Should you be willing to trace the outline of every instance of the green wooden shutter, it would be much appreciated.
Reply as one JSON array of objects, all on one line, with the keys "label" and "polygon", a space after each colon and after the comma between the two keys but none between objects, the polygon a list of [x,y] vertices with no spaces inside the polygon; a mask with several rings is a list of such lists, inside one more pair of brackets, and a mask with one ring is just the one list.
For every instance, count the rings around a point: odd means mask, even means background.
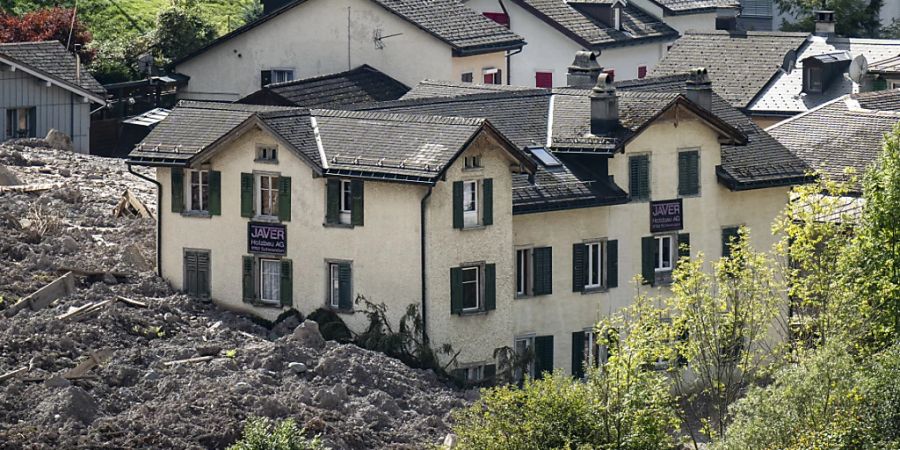
[{"label": "green wooden shutter", "polygon": [[680,152],[678,155],[678,195],[688,195],[691,193],[688,185],[689,181],[688,172],[688,152]]},{"label": "green wooden shutter", "polygon": [[183,290],[190,296],[198,296],[198,256],[197,252],[187,251],[184,255],[184,262],[183,260],[185,278],[183,282]]},{"label": "green wooden shutter", "polygon": [[210,273],[211,269],[210,262],[210,256],[209,252],[197,252],[198,261],[197,265],[198,271],[197,281],[198,287],[198,293],[199,297],[210,298]]},{"label": "green wooden shutter", "polygon": [[455,181],[452,186],[453,196],[453,228],[460,229],[464,228],[463,205],[463,181]]},{"label": "green wooden shutter", "polygon": [[209,194],[209,204],[207,208],[210,215],[221,215],[221,173],[218,171],[210,171],[209,174],[208,184]]},{"label": "green wooden shutter", "polygon": [[678,252],[677,252],[679,259],[684,258],[690,258],[690,237],[689,233],[682,233],[678,235],[677,239],[678,243]]},{"label": "green wooden shutter", "polygon": [[243,256],[242,272],[243,302],[251,302],[255,300],[256,295],[254,275],[254,270],[255,258],[252,256]]},{"label": "green wooden shutter", "polygon": [[291,221],[291,178],[282,176],[278,178],[278,216],[280,221]]},{"label": "green wooden shutter", "polygon": [[607,259],[606,263],[607,273],[607,281],[606,279],[607,288],[614,288],[618,287],[618,244],[617,240],[610,240],[606,242]]},{"label": "green wooden shutter", "polygon": [[586,248],[585,244],[573,244],[573,292],[583,292],[585,284]]},{"label": "green wooden shutter", "polygon": [[736,242],[739,238],[739,227],[730,227],[722,229],[722,258],[729,258],[731,254],[731,250],[732,242]]},{"label": "green wooden shutter", "polygon": [[655,251],[656,243],[653,236],[642,237],[642,276],[644,279],[644,284],[648,284],[653,285],[655,282]]},{"label": "green wooden shutter", "polygon": [[351,223],[355,226],[362,226],[364,223],[364,185],[362,180],[351,180],[351,195],[352,199],[351,212]]},{"label": "green wooden shutter", "polygon": [[585,373],[584,366],[584,343],[585,333],[582,331],[572,332],[572,376],[576,378],[583,378]]},{"label": "green wooden shutter", "polygon": [[283,259],[281,262],[280,295],[281,306],[292,307],[293,303],[292,262],[290,259]]},{"label": "green wooden shutter", "polygon": [[488,311],[496,309],[496,269],[495,264],[485,264],[484,269],[484,309]]},{"label": "green wooden shutter", "polygon": [[491,383],[495,381],[496,375],[496,364],[488,364],[484,366],[483,375],[485,381]]},{"label": "green wooden shutter", "polygon": [[341,191],[341,181],[337,179],[326,179],[326,223],[333,224],[339,223],[339,215]]},{"label": "green wooden shutter", "polygon": [[629,157],[629,193],[634,200],[646,200],[650,198],[649,179],[649,155],[638,155]]},{"label": "green wooden shutter", "polygon": [[183,170],[179,168],[172,168],[170,172],[171,174],[171,208],[173,213],[181,213],[184,209],[184,181]]},{"label": "green wooden shutter", "polygon": [[678,153],[678,164],[679,178],[678,191],[679,195],[695,195],[699,193],[699,170],[698,166],[699,160],[699,153],[696,151],[687,151]]},{"label": "green wooden shutter", "polygon": [[700,190],[700,176],[699,156],[700,156],[698,151],[694,151],[690,153],[690,163],[688,167],[688,175],[690,180],[692,192],[695,195],[699,194]]},{"label": "green wooden shutter", "polygon": [[349,310],[353,308],[352,287],[352,269],[350,263],[340,263],[338,266],[339,301],[339,308],[345,310]]},{"label": "green wooden shutter", "polygon": [[548,372],[552,373],[553,369],[553,354],[554,348],[552,335],[548,336],[538,336],[534,338],[535,356],[535,370],[536,378],[540,378],[544,372]]},{"label": "green wooden shutter", "polygon": [[532,291],[533,295],[545,295],[552,294],[552,247],[541,247],[532,249],[533,267],[533,284]]},{"label": "green wooden shutter", "polygon": [[486,226],[493,224],[493,186],[492,179],[487,178],[482,181],[482,205],[483,211],[482,224]]},{"label": "green wooden shutter", "polygon": [[253,216],[253,201],[254,181],[254,177],[252,173],[241,173],[241,217],[245,217],[249,218]]},{"label": "green wooden shutter", "polygon": [[462,277],[461,268],[455,267],[450,269],[451,314],[461,314],[462,310],[462,285],[461,287]]}]

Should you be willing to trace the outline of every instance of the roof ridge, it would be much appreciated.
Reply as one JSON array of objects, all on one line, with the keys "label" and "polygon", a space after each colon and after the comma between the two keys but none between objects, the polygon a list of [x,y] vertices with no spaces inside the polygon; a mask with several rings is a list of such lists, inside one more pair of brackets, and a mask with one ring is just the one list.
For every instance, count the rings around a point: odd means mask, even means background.
[{"label": "roof ridge", "polygon": [[852,94],[846,94],[836,98],[827,102],[821,104],[813,108],[801,113],[784,120],[776,123],[764,129],[764,131],[768,133],[770,131],[787,124],[791,123],[808,115],[815,112],[820,110],[837,102],[847,99]]},{"label": "roof ridge", "polygon": [[813,34],[808,32],[795,32],[773,31],[739,31],[717,30],[688,30],[683,33],[686,35],[697,35],[738,36],[743,36],[778,37],[806,37],[813,36]]},{"label": "roof ridge", "polygon": [[354,110],[378,110],[398,107],[403,106],[411,106],[427,104],[435,104],[460,102],[478,100],[505,99],[550,96],[551,92],[545,89],[536,88],[529,90],[513,90],[482,92],[461,95],[447,96],[422,97],[418,98],[402,99],[358,105]]},{"label": "roof ridge", "polygon": [[267,84],[264,88],[268,88],[287,87],[302,83],[322,80],[356,72],[359,72],[368,69],[384,74],[381,72],[367,64],[362,64],[349,70],[334,72],[312,76],[312,77],[303,78],[287,81]]},{"label": "roof ridge", "polygon": [[415,114],[367,110],[364,111],[322,109],[309,109],[310,114],[314,116],[320,116],[342,118],[350,118],[367,119],[409,123],[438,123],[448,125],[464,125],[471,126],[480,125],[488,121],[486,118],[472,118],[423,114]]}]

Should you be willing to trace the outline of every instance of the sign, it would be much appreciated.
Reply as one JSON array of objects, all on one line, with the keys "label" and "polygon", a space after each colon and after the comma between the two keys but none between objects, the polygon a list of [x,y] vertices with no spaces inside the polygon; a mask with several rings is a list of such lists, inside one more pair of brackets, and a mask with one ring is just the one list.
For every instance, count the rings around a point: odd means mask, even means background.
[{"label": "sign", "polygon": [[281,224],[255,223],[248,223],[248,253],[262,253],[280,255],[286,255],[286,226]]},{"label": "sign", "polygon": [[682,198],[672,200],[654,201],[650,201],[650,233],[679,230],[683,229],[683,209]]}]

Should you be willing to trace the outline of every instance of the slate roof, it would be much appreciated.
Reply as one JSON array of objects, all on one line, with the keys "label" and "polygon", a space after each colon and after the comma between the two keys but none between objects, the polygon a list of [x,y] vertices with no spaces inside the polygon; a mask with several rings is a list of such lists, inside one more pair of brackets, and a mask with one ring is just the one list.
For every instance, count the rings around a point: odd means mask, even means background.
[{"label": "slate roof", "polygon": [[895,75],[900,74],[900,51],[898,54],[894,56],[885,59],[873,61],[869,61],[868,68],[868,73],[879,74],[886,74]]},{"label": "slate roof", "polygon": [[76,76],[76,59],[59,41],[41,41],[36,42],[4,43],[0,44],[0,57],[4,56],[14,61],[73,86],[84,90],[102,98],[106,96],[107,92],[83,66],[79,77]]},{"label": "slate roof", "polygon": [[448,97],[484,93],[511,91],[531,91],[538,88],[510,85],[479,84],[451,81],[431,80],[427,79],[420,82],[400,98],[404,100],[423,98]]},{"label": "slate roof", "polygon": [[621,30],[617,30],[583,14],[563,0],[511,0],[515,3],[585,47],[596,50],[604,48],[636,44],[645,42],[672,39],[678,36],[678,32],[639,8],[630,4],[621,10]]},{"label": "slate roof", "polygon": [[654,3],[658,4],[671,14],[688,14],[707,11],[722,8],[736,8],[740,7],[740,0],[650,0]]},{"label": "slate roof", "polygon": [[[476,54],[520,48],[525,45],[524,39],[502,26],[467,7],[458,0],[370,0],[447,44],[453,49],[455,54]],[[267,23],[271,19],[307,2],[307,0],[295,0],[280,8],[224,35],[214,41],[175,61],[170,65],[175,66],[204,52],[210,48]]]},{"label": "slate roof", "polygon": [[799,51],[806,41],[808,33],[701,31],[687,31],[673,46],[666,55],[651,72],[651,76],[663,76],[680,74],[696,67],[704,67],[708,69],[714,90],[735,107],[746,108],[756,96],[779,71],[785,56],[790,50]]},{"label": "slate roof", "polygon": [[[821,171],[833,179],[846,180],[845,168],[853,168],[860,177],[875,161],[881,151],[883,138],[900,120],[900,90],[884,91],[843,96],[772,126],[767,131],[813,168]],[[872,106],[883,105],[892,109],[884,111],[865,109],[861,105]],[[860,185],[854,189],[860,191]]]},{"label": "slate roof", "polygon": [[[839,74],[822,94],[803,93],[803,60],[810,57],[821,59],[851,59],[861,55],[871,62],[885,59],[900,54],[900,40],[845,38],[810,36],[803,50],[799,52],[795,66],[790,74],[779,71],[773,81],[762,90],[757,97],[749,106],[750,111],[756,113],[773,112],[792,115],[805,111],[844,95],[859,91],[859,86],[848,78]],[[780,58],[771,62],[780,65]]]},{"label": "slate roof", "polygon": [[322,108],[326,107],[337,108],[353,104],[400,99],[409,90],[407,86],[372,67],[365,64],[348,71],[269,85],[254,93],[237,101],[237,103],[252,104],[264,104],[313,108]]}]

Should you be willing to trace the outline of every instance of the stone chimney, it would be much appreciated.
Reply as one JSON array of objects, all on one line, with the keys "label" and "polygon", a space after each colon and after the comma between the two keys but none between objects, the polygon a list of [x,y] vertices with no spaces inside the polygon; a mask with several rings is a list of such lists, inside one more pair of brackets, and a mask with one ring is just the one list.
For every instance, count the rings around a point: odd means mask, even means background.
[{"label": "stone chimney", "polygon": [[830,37],[835,35],[835,15],[834,11],[826,10],[818,10],[814,11],[815,19],[815,35],[825,37]]},{"label": "stone chimney", "polygon": [[596,84],[592,89],[590,96],[590,128],[591,134],[598,136],[608,135],[619,126],[618,102],[616,90],[613,84],[613,75],[608,73],[601,73],[597,78]]},{"label": "stone chimney", "polygon": [[574,62],[568,67],[567,82],[568,87],[588,89],[593,87],[598,77],[602,71],[602,67],[597,62],[597,58],[600,54],[590,51],[577,51],[575,57]]},{"label": "stone chimney", "polygon": [[707,69],[701,67],[690,70],[688,79],[686,83],[686,97],[691,101],[707,110],[711,110],[712,94],[712,84],[708,75]]}]

